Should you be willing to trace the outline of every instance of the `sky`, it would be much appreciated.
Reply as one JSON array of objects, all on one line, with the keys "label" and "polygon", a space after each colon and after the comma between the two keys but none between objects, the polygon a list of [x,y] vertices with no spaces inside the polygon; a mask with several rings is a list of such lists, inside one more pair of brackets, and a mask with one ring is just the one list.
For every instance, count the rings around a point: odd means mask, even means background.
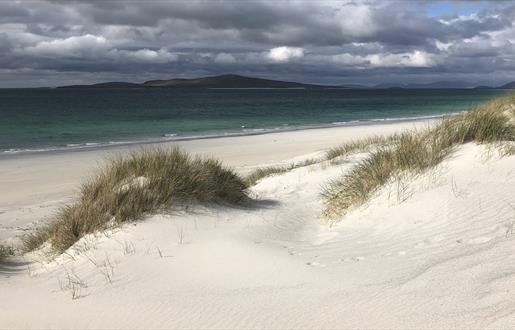
[{"label": "sky", "polygon": [[373,85],[383,83],[421,83],[462,80],[472,84],[498,85],[515,80],[515,1],[345,0],[226,0],[187,1],[57,0],[38,1],[18,0],[1,0],[0,5],[0,87],[36,87],[116,81],[142,82],[153,79],[188,78],[232,73],[265,78],[334,85],[355,84]]}]

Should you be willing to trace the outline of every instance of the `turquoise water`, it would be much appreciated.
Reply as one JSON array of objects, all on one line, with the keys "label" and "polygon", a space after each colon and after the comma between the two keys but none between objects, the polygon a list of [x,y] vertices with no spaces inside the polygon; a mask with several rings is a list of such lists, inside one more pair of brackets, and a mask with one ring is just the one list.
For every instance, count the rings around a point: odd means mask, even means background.
[{"label": "turquoise water", "polygon": [[349,125],[386,120],[402,120],[407,118],[440,116],[444,114],[459,112],[502,93],[494,90],[350,90],[336,89],[314,90],[292,90],[184,89],[91,90],[29,89],[2,89],[0,93],[0,153],[6,153],[88,147],[109,144],[166,140],[234,134],[252,134],[317,126]]}]

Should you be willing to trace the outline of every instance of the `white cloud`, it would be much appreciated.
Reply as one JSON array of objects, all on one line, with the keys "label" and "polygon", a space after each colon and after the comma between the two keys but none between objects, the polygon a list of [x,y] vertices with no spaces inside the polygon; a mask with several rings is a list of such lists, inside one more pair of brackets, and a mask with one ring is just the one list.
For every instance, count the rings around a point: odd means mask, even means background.
[{"label": "white cloud", "polygon": [[293,59],[295,59],[300,58],[304,56],[304,50],[303,48],[283,46],[282,47],[278,47],[270,49],[266,56],[269,59],[275,62],[287,62]]},{"label": "white cloud", "polygon": [[81,56],[109,49],[111,46],[107,39],[102,36],[97,36],[89,34],[81,36],[74,36],[62,39],[56,39],[49,41],[44,41],[40,42],[35,45],[24,48],[24,52],[32,55],[49,56]]},{"label": "white cloud", "polygon": [[226,53],[221,53],[217,54],[214,60],[216,63],[223,64],[231,64],[236,62],[236,60],[233,55]]},{"label": "white cloud", "polygon": [[165,63],[178,60],[178,56],[162,48],[158,50],[153,50],[145,48],[136,50],[120,50],[114,47],[112,43],[104,37],[88,34],[81,36],[74,36],[66,38],[39,42],[36,45],[27,47],[21,50],[23,53],[36,56],[69,57],[91,58],[101,60],[110,60],[135,63]]},{"label": "white cloud", "polygon": [[177,55],[169,52],[164,49],[160,49],[156,51],[148,49],[141,49],[133,51],[123,50],[115,50],[110,51],[109,55],[115,58],[132,62],[147,63],[164,63],[176,61],[179,57]]},{"label": "white cloud", "polygon": [[10,39],[15,40],[17,45],[22,47],[27,46],[33,45],[46,40],[47,37],[28,32],[25,25],[14,23],[9,24],[0,24],[0,33],[10,37]]},{"label": "white cloud", "polygon": [[347,66],[361,65],[366,64],[366,59],[364,58],[365,57],[352,55],[348,53],[342,53],[344,54],[339,54],[331,56],[332,61],[342,65]]},{"label": "white cloud", "polygon": [[444,43],[436,39],[435,44],[438,50],[443,51],[447,51],[454,43],[452,42]]},{"label": "white cloud", "polygon": [[343,35],[355,37],[365,37],[373,35],[377,31],[377,27],[372,16],[372,12],[370,6],[362,4],[349,3],[337,9],[336,20],[339,22]]},{"label": "white cloud", "polygon": [[432,55],[426,52],[417,50],[411,53],[387,54],[379,54],[367,55],[366,59],[370,62],[371,66],[378,67],[430,67],[435,65],[436,63]]},{"label": "white cloud", "polygon": [[430,67],[436,65],[436,60],[434,59],[434,55],[418,50],[410,53],[400,53],[396,54],[388,53],[383,53],[371,54],[364,56],[354,55],[347,53],[338,54],[330,57],[331,61],[346,66],[351,66],[360,68],[373,67]]}]

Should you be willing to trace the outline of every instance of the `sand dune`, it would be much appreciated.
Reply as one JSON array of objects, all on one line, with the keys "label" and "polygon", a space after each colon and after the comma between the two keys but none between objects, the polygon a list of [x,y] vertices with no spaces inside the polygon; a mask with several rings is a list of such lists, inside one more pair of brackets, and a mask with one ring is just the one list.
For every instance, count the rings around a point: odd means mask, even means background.
[{"label": "sand dune", "polygon": [[[0,157],[0,186],[4,189],[0,195],[0,243],[12,244],[15,237],[23,234],[42,222],[55,212],[56,207],[71,199],[76,194],[79,183],[88,177],[95,168],[100,166],[105,158],[110,155],[140,149],[139,145],[75,152],[47,153]],[[159,144],[158,146],[170,146],[177,145],[192,153],[216,157],[244,174],[256,167],[287,162],[298,157],[302,158],[307,154],[324,150],[355,138],[379,134],[387,134],[407,129],[425,127],[434,121],[420,121],[372,125],[328,128],[276,133],[262,135],[220,138]]]},{"label": "sand dune", "polygon": [[321,185],[349,169],[362,155],[355,155],[348,162],[338,166],[316,164],[264,179],[251,189],[253,197],[260,202],[252,209],[198,208],[191,212],[156,216],[104,233],[85,237],[65,254],[54,260],[31,263],[18,259],[0,269],[0,326],[12,328],[118,328],[506,328],[511,328],[515,322],[515,293],[511,288],[515,278],[515,266],[513,242],[515,231],[515,157],[499,158],[481,146],[467,144],[460,148],[438,168],[422,176],[387,185],[367,204],[347,214],[345,220],[331,227],[321,221]]}]

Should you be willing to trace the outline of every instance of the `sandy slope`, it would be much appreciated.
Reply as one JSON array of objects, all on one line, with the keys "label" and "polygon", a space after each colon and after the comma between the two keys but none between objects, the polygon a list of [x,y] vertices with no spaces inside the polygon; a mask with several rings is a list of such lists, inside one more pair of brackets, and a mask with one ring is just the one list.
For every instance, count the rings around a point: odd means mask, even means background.
[{"label": "sandy slope", "polygon": [[[462,147],[437,170],[405,183],[394,182],[383,190],[367,205],[348,214],[343,222],[332,227],[321,224],[319,217],[321,208],[320,185],[352,167],[352,161],[339,166],[313,166],[297,169],[283,175],[265,179],[253,188],[253,194],[259,201],[254,209],[198,209],[193,213],[157,216],[110,232],[85,238],[72,251],[51,263],[25,264],[19,260],[0,270],[0,327],[7,327],[182,328],[388,328],[512,328],[515,323],[515,271],[514,246],[515,200],[515,158],[486,158],[484,148],[471,144]],[[73,292],[80,296],[72,301]]]},{"label": "sandy slope", "polygon": [[[74,152],[33,154],[10,157],[0,157],[0,243],[12,243],[14,237],[32,229],[34,222],[44,221],[46,217],[52,214],[58,206],[73,196],[79,183],[86,177],[110,155],[140,149],[139,145]],[[222,160],[226,164],[244,172],[258,165],[277,164],[310,153],[324,150],[354,138],[378,134],[382,134],[429,125],[433,121],[419,121],[376,125],[354,126],[275,133],[271,134],[186,141],[174,143],[163,143],[158,146],[177,145],[192,153],[210,155]]]}]

